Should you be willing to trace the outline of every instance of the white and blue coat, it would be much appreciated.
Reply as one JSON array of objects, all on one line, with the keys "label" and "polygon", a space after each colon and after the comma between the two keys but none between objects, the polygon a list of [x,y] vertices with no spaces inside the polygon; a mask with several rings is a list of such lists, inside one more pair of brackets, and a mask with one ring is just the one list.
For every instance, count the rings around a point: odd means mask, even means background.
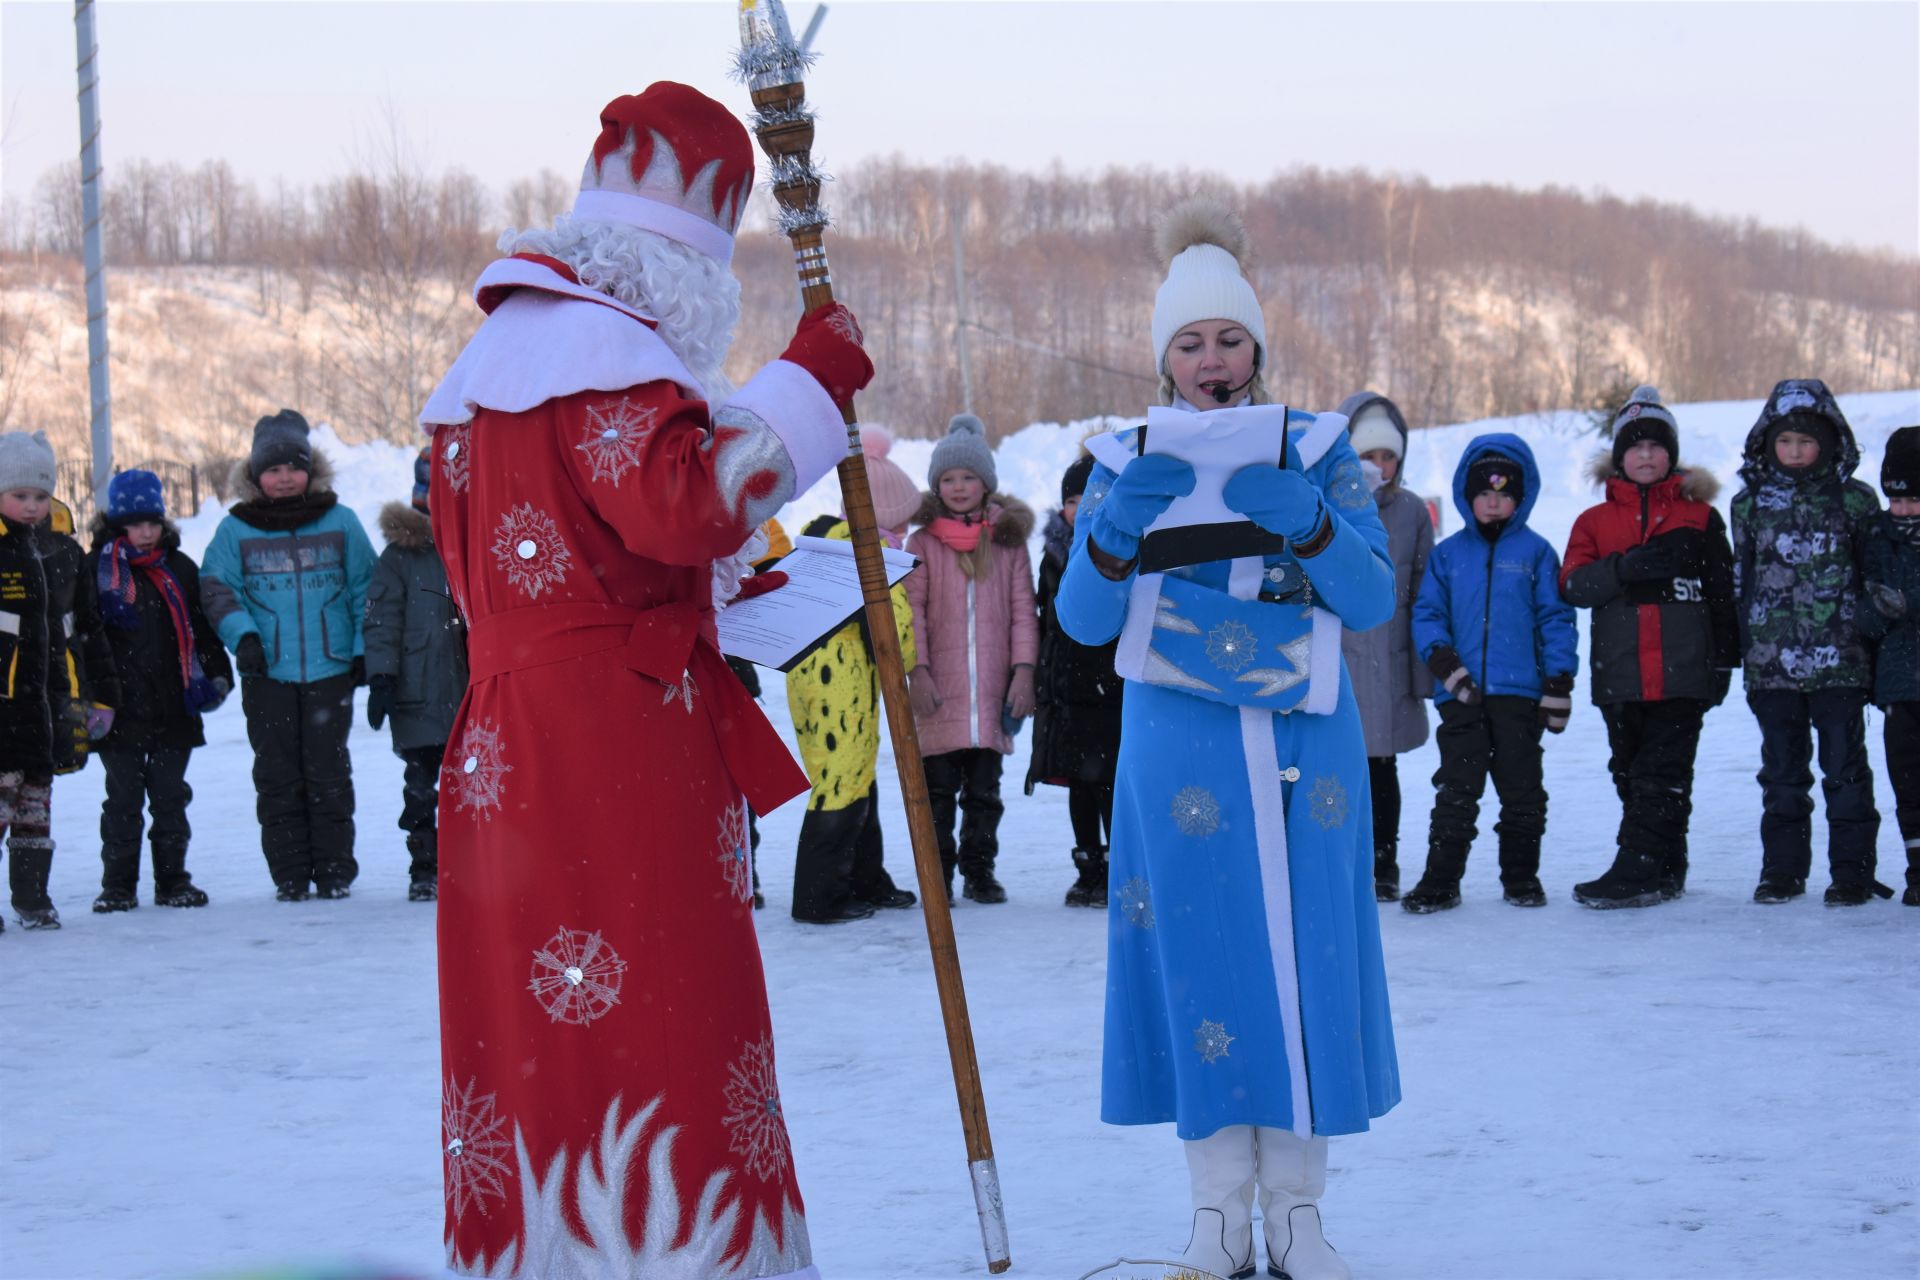
[{"label": "white and blue coat", "polygon": [[1361,1132],[1398,1102],[1400,1091],[1374,893],[1370,795],[1361,721],[1341,653],[1341,626],[1364,630],[1388,619],[1394,610],[1394,577],[1384,528],[1338,414],[1287,413],[1288,460],[1321,490],[1334,532],[1321,553],[1301,562],[1288,553],[1215,562],[1112,582],[1098,571],[1085,552],[1090,519],[1135,447],[1133,430],[1089,443],[1096,458],[1056,606],[1064,629],[1084,645],[1119,640],[1116,668],[1126,681],[1113,822],[1102,1119],[1115,1124],[1174,1123],[1182,1139],[1200,1139],[1227,1125],[1264,1125],[1307,1135]]}]

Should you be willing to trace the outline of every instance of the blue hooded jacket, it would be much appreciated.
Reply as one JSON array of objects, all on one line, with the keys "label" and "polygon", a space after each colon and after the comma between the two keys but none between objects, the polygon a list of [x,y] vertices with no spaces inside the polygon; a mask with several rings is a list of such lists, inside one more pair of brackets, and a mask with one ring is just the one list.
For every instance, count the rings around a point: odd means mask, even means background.
[{"label": "blue hooded jacket", "polygon": [[[1453,482],[1455,504],[1464,519],[1464,527],[1434,546],[1411,618],[1414,647],[1424,660],[1439,646],[1452,646],[1484,694],[1540,698],[1543,677],[1575,674],[1578,657],[1574,610],[1558,593],[1559,558],[1550,543],[1525,525],[1540,490],[1540,474],[1530,448],[1515,434],[1495,433],[1475,437],[1460,456]],[[1467,488],[1469,470],[1478,459],[1494,454],[1518,462],[1524,475],[1524,497],[1496,540],[1488,542],[1475,521]],[[1433,695],[1438,704],[1452,699],[1436,680]]]}]

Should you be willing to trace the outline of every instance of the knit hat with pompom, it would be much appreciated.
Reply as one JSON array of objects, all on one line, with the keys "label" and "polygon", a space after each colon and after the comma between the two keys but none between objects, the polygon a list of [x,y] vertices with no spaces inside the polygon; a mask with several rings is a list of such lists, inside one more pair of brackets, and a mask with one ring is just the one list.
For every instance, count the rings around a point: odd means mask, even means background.
[{"label": "knit hat with pompom", "polygon": [[1180,330],[1201,320],[1225,320],[1240,324],[1252,336],[1262,355],[1268,350],[1263,316],[1258,300],[1243,273],[1249,240],[1239,218],[1222,202],[1208,197],[1191,197],[1172,208],[1156,229],[1156,249],[1168,272],[1156,295],[1152,320],[1153,363],[1157,373],[1165,373],[1167,349]]},{"label": "knit hat with pompom", "polygon": [[883,426],[869,424],[861,427],[860,438],[876,523],[881,530],[890,531],[908,523],[920,504],[921,495],[911,478],[888,457],[893,441],[891,433]]},{"label": "knit hat with pompom", "polygon": [[1615,471],[1620,471],[1626,451],[1643,440],[1652,440],[1667,451],[1670,466],[1678,460],[1677,422],[1662,402],[1659,390],[1650,384],[1637,387],[1612,420],[1612,454]]},{"label": "knit hat with pompom", "polygon": [[927,488],[937,494],[940,476],[949,470],[964,469],[978,476],[990,494],[997,488],[997,474],[991,449],[987,442],[985,426],[979,418],[969,413],[962,413],[951,418],[947,434],[933,450],[927,474]]}]

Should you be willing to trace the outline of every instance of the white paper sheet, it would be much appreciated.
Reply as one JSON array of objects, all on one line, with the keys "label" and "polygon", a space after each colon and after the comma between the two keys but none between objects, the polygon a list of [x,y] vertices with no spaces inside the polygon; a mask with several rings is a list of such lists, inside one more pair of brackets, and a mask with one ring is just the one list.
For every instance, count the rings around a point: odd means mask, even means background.
[{"label": "white paper sheet", "polygon": [[[719,611],[716,621],[720,648],[727,655],[785,671],[820,642],[851,620],[864,606],[853,546],[849,541],[803,536],[794,539],[794,549],[774,567],[790,576],[787,584],[763,595],[736,602]],[[897,583],[920,562],[911,554],[882,547],[889,587]]]}]

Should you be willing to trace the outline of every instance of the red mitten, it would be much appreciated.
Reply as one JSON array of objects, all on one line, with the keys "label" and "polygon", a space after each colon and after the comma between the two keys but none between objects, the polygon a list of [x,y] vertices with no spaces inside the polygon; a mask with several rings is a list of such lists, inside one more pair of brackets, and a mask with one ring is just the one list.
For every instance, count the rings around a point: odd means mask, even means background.
[{"label": "red mitten", "polygon": [[734,598],[735,602],[747,600],[780,588],[788,582],[789,577],[784,571],[772,570],[749,576],[741,580]]},{"label": "red mitten", "polygon": [[856,393],[868,385],[874,374],[874,366],[862,347],[863,337],[857,320],[845,306],[836,303],[803,316],[793,338],[781,358],[800,366],[816,379],[841,409],[845,410]]}]

